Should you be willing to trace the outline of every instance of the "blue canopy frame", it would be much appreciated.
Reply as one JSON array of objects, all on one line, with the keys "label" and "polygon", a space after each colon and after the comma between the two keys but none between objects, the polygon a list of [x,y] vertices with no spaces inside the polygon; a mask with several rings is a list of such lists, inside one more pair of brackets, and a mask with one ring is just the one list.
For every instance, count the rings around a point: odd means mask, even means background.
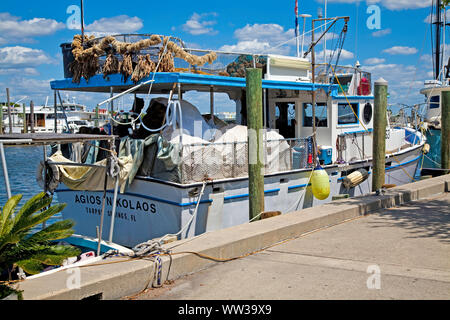
[{"label": "blue canopy frame", "polygon": [[[200,91],[203,87],[205,91],[211,87],[246,88],[246,79],[242,78],[186,73],[155,73],[154,89],[151,93],[158,93],[163,87],[164,91],[176,82],[191,88],[194,87]],[[129,79],[124,83],[120,74],[114,74],[104,78],[102,74],[98,74],[89,79],[88,83],[83,77],[79,84],[72,82],[72,79],[56,80],[51,82],[51,89],[56,90],[100,92],[109,93],[111,88],[116,88],[119,90],[125,90],[139,84],[153,79],[153,73],[136,84]],[[326,91],[330,90],[331,95],[337,95],[338,90],[338,86],[333,84],[316,84],[305,82],[296,82],[272,80],[266,80],[262,79],[262,85],[264,89],[275,89],[305,91],[310,91],[322,89]],[[139,90],[147,92],[149,85],[145,85]]]}]

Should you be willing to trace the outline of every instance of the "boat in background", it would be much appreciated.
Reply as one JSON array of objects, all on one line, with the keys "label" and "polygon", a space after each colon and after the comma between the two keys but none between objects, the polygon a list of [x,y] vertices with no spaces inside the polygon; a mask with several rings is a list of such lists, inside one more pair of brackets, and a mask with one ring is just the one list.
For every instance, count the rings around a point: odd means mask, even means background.
[{"label": "boat in background", "polygon": [[[81,127],[94,127],[96,119],[101,126],[107,123],[107,110],[103,109],[99,109],[99,117],[97,119],[95,111],[89,111],[86,106],[75,102],[63,101],[63,103],[57,105],[56,120],[56,131],[55,128],[55,107],[46,105],[42,106],[34,106],[34,131],[37,133],[70,132],[77,133]],[[24,133],[24,128],[23,115],[24,111],[23,106],[11,107],[11,116],[13,124],[13,133]],[[5,105],[3,108],[3,123],[5,132],[9,134],[9,119],[7,115],[7,109]],[[26,121],[28,127],[27,131],[30,132],[31,114],[31,107],[25,107]]]},{"label": "boat in background", "polygon": [[[446,56],[446,45],[445,38],[447,23],[446,11],[442,8],[440,0],[433,0],[433,6],[434,12],[430,16],[431,22],[434,26],[435,33],[434,35],[433,60],[434,70],[433,68],[434,80],[425,80],[424,88],[419,92],[425,96],[425,111],[423,117],[422,129],[426,134],[427,142],[430,146],[430,152],[424,156],[422,175],[438,175],[442,174],[441,165],[441,129],[442,93],[450,91],[450,58]],[[446,58],[449,59],[446,66],[444,62]]]}]

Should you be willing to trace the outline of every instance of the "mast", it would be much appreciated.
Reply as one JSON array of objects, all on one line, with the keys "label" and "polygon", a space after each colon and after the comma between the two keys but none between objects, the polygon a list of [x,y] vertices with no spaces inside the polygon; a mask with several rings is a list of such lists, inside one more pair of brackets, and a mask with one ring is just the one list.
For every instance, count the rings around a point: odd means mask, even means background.
[{"label": "mast", "polygon": [[84,42],[84,5],[83,0],[81,0],[81,27],[82,41],[81,39],[83,45]]},{"label": "mast", "polygon": [[435,36],[435,80],[439,80],[440,76],[439,78],[441,68],[440,67],[441,57],[440,52],[441,54],[441,28],[442,24],[441,17],[441,0],[436,0],[436,11],[435,16],[436,21],[434,22],[436,31]]}]

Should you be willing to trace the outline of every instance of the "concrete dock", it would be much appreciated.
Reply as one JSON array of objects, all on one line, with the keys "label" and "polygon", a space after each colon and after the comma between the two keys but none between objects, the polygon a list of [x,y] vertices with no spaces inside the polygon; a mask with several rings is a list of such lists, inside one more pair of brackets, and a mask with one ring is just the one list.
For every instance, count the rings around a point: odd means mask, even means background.
[{"label": "concrete dock", "polygon": [[[50,276],[21,282],[17,288],[24,291],[24,298],[33,300],[50,299],[175,299],[406,299],[450,299],[450,227],[449,208],[450,174],[391,189],[381,196],[371,195],[344,200],[256,222],[205,234],[192,239],[175,242],[167,245],[172,254],[171,259],[167,256],[162,257],[161,279],[176,281],[157,289],[150,289],[156,274],[154,261],[150,259],[128,261],[122,258],[115,258],[71,272],[61,271]],[[73,288],[73,278],[79,278],[79,287]],[[237,258],[232,262],[217,262]]]},{"label": "concrete dock", "polygon": [[[399,208],[380,210],[369,216],[316,232],[271,248],[260,253],[238,260],[218,265],[178,280],[173,284],[160,289],[149,290],[145,293],[135,296],[134,299],[195,300],[226,299],[248,300],[349,299],[450,299],[450,194],[446,194],[405,205]],[[374,278],[377,269],[380,273],[376,282]]]}]

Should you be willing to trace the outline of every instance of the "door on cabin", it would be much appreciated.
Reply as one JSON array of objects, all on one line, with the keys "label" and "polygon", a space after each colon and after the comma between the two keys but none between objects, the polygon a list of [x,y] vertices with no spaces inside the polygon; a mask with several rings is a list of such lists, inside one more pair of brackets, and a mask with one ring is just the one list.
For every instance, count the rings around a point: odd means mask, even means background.
[{"label": "door on cabin", "polygon": [[296,117],[296,111],[295,102],[277,102],[275,106],[275,116],[276,118],[275,127],[284,138],[288,139],[296,137],[296,128],[297,124]]}]

